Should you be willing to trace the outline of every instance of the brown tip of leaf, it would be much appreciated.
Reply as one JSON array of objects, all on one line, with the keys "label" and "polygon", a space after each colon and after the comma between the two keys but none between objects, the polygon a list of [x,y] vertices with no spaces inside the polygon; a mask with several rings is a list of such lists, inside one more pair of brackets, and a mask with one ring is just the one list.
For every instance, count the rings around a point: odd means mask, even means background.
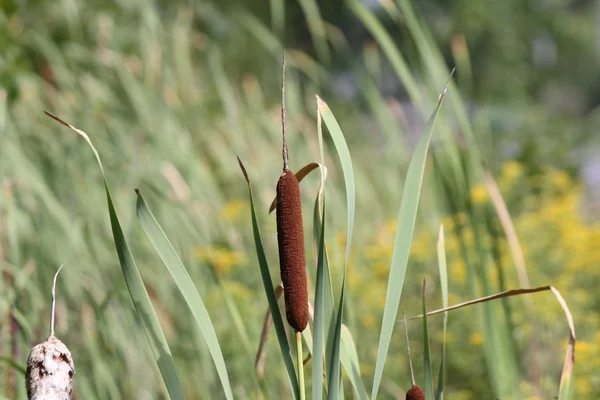
[{"label": "brown tip of leaf", "polygon": [[250,183],[247,172],[244,165],[239,156],[237,156],[237,158],[238,162],[243,174],[246,181],[249,186]]},{"label": "brown tip of leaf", "polygon": [[419,386],[415,385],[412,388],[407,391],[406,396],[406,400],[426,400],[426,398],[424,392]]},{"label": "brown tip of leaf", "polygon": [[45,114],[65,126],[70,127],[70,125],[58,117],[46,111],[44,111]]},{"label": "brown tip of leaf", "polygon": [[134,190],[137,195],[140,195],[140,189],[139,188],[135,188]]},{"label": "brown tip of leaf", "polygon": [[305,257],[300,192],[298,180],[290,170],[285,170],[278,181],[277,188],[277,210],[276,214],[281,277],[284,287],[284,298],[288,323],[298,332],[302,332],[306,327],[309,318],[307,280],[305,266]]}]

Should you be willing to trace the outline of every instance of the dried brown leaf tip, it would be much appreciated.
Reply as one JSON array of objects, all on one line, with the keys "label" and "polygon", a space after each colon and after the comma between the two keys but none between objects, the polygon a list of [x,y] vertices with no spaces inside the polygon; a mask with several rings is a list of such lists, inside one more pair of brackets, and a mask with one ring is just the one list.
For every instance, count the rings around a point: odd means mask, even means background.
[{"label": "dried brown leaf tip", "polygon": [[287,320],[296,332],[302,332],[306,327],[309,319],[307,281],[305,266],[305,255],[301,204],[299,183],[294,173],[288,169],[288,158],[285,119],[285,53],[283,60],[282,95],[282,120],[283,154],[284,168],[277,185],[277,207],[276,216],[281,278],[284,286],[284,296]]},{"label": "dried brown leaf tip", "polygon": [[65,400],[70,399],[72,391],[72,379],[75,372],[74,363],[70,351],[65,344],[55,337],[54,332],[55,300],[55,291],[56,281],[58,274],[62,268],[62,264],[54,278],[52,290],[52,306],[51,329],[50,335],[44,342],[33,347],[30,353],[27,361],[26,378],[26,387],[28,399],[33,400]]},{"label": "dried brown leaf tip", "polygon": [[419,386],[414,385],[412,388],[407,391],[406,396],[406,400],[426,400],[424,392]]}]

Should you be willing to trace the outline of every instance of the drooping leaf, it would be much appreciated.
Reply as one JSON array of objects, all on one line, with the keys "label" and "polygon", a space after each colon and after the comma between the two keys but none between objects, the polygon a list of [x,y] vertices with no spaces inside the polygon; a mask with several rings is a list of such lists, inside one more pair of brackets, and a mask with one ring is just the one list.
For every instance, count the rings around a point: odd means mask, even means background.
[{"label": "drooping leaf", "polygon": [[93,151],[104,178],[104,184],[113,236],[117,253],[125,280],[137,314],[141,322],[170,397],[175,400],[184,399],[184,394],[167,341],[152,304],[121,227],[110,193],[99,154],[87,134],[49,113],[45,112],[50,117],[73,130],[83,137]]}]

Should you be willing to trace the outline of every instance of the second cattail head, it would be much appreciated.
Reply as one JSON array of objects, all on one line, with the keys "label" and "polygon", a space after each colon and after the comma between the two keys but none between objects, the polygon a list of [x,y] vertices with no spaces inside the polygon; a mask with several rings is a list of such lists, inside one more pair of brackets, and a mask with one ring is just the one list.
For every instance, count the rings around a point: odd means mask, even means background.
[{"label": "second cattail head", "polygon": [[424,392],[419,386],[415,385],[412,388],[407,391],[406,396],[406,400],[426,400]]}]

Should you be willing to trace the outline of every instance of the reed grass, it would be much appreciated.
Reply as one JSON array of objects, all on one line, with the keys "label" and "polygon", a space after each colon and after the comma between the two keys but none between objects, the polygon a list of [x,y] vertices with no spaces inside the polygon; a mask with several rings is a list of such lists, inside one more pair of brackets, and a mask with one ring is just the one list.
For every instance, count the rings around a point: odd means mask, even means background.
[{"label": "reed grass", "polygon": [[[285,2],[272,0],[272,29],[245,9],[211,18],[226,21],[261,66],[237,64],[235,44],[198,32],[193,16],[210,12],[183,7],[167,17],[148,2],[131,8],[113,3],[114,9],[81,8],[77,2],[39,9],[54,24],[64,27],[63,41],[52,41],[50,22],[26,28],[19,43],[48,64],[50,76],[27,69],[15,78],[17,95],[0,88],[1,253],[0,318],[0,363],[1,395],[11,399],[25,399],[24,354],[43,330],[47,303],[44,289],[57,264],[67,259],[74,263],[58,305],[56,333],[68,343],[79,368],[73,391],[82,399],[126,399],[144,397],[195,398],[201,389],[209,397],[244,398],[301,398],[305,384],[313,398],[389,398],[407,393],[399,378],[407,378],[406,362],[406,351],[394,341],[398,306],[417,314],[421,277],[440,275],[440,287],[433,285],[427,302],[440,301],[444,320],[431,318],[431,366],[440,361],[436,398],[454,398],[465,390],[479,397],[521,398],[525,392],[572,399],[577,376],[573,369],[575,341],[573,318],[568,318],[570,335],[561,373],[564,322],[559,309],[552,308],[550,336],[539,335],[546,363],[541,363],[542,383],[528,374],[524,346],[529,341],[514,332],[535,336],[541,312],[535,305],[530,324],[519,303],[507,294],[515,274],[546,282],[550,277],[519,261],[518,272],[486,242],[502,249],[506,235],[516,260],[520,259],[516,242],[519,216],[507,213],[494,190],[494,208],[481,207],[470,199],[473,191],[495,171],[491,135],[469,117],[461,92],[451,81],[443,109],[436,102],[450,70],[421,18],[408,1],[385,4],[396,26],[386,25],[359,1],[348,1],[348,8],[376,41],[360,54],[367,68],[356,62],[360,98],[369,111],[331,93],[329,60],[352,55],[308,0],[301,5],[316,47],[315,56],[290,48],[287,87],[290,160],[322,172],[320,181],[304,169],[299,197],[304,212],[312,211],[313,235],[302,240],[306,257],[306,313],[295,321],[310,354],[305,366],[300,352],[294,365],[289,337],[277,301],[278,280],[268,266],[277,263],[277,225],[266,214],[278,174],[280,138],[276,72],[282,48]],[[382,66],[388,63],[418,111],[418,118],[426,127],[416,150],[406,143],[406,125],[398,121],[398,103],[378,90]],[[415,261],[416,237],[443,220],[453,222],[447,226],[448,270],[444,245],[437,246],[438,261]],[[96,161],[79,139],[40,114],[45,108],[89,132],[95,144]],[[390,29],[399,28],[414,44],[420,59],[407,59],[397,46]],[[474,305],[475,312],[447,314],[451,303],[482,297],[491,301]],[[264,374],[257,373],[248,344],[263,344]],[[458,46],[454,51],[461,80],[473,68]],[[367,255],[367,245],[375,240],[386,265],[380,269]],[[268,306],[277,340],[260,339]],[[457,260],[466,264],[466,285],[458,284]],[[483,345],[469,344],[464,333],[483,333]],[[502,285],[494,279],[489,264],[507,276]],[[382,228],[395,214],[398,218],[390,235]],[[581,302],[574,319],[587,316]],[[136,208],[135,186],[143,190]],[[425,376],[423,365],[416,364],[417,376]],[[389,235],[392,239],[388,250],[381,247]],[[246,182],[240,180],[236,154]],[[308,299],[314,306],[314,316],[308,312]],[[499,232],[493,230],[498,219],[503,223]],[[436,336],[439,321],[444,340]],[[304,384],[298,377],[308,367]],[[426,249],[436,255],[435,243]],[[566,291],[568,301],[579,299]],[[469,383],[456,378],[471,375]],[[583,336],[595,333],[586,326]]]}]

